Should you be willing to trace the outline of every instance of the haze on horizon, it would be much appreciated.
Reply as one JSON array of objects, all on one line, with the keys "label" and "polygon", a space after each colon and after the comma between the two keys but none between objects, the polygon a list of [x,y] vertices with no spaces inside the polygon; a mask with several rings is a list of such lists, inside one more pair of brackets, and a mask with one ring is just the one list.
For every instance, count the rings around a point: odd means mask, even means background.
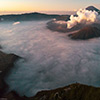
[{"label": "haze on horizon", "polygon": [[99,0],[94,0],[96,1],[92,0],[87,0],[89,1],[85,0],[81,1],[82,0],[3,0],[5,1],[1,0],[0,1],[0,12],[1,14],[6,13],[13,13],[28,12],[39,12],[43,11],[56,13],[54,12],[58,11],[60,13],[61,11],[65,12],[63,11],[74,11],[78,9],[86,7],[91,5],[95,6],[100,9],[100,4]]}]

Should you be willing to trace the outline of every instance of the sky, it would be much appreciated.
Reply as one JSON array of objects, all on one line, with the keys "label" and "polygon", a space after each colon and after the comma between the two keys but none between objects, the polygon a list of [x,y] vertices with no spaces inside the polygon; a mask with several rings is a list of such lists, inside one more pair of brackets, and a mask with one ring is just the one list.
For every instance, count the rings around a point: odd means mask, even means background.
[{"label": "sky", "polygon": [[1,13],[6,12],[34,12],[38,11],[36,12],[45,11],[54,11],[52,12],[59,11],[73,11],[77,10],[81,8],[84,8],[90,5],[93,5],[99,8],[100,10],[100,0],[0,0],[0,11]]}]

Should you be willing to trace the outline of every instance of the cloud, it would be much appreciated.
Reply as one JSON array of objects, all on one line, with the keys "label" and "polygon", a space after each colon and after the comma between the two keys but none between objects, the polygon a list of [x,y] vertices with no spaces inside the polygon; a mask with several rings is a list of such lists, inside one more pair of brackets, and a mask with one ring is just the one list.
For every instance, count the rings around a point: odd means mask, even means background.
[{"label": "cloud", "polygon": [[20,22],[14,22],[13,25],[21,24],[20,23]]}]

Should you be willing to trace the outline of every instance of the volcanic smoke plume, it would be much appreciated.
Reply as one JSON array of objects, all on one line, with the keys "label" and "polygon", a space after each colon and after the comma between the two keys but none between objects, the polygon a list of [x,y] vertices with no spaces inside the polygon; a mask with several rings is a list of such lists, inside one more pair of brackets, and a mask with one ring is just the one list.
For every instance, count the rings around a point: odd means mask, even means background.
[{"label": "volcanic smoke plume", "polygon": [[71,15],[70,18],[66,18],[66,20],[61,21],[60,19],[60,21],[55,19],[49,22],[48,21],[48,26],[47,27],[52,30],[55,31],[64,32],[68,32],[75,31],[81,29],[86,26],[89,25],[87,26],[94,24],[95,23],[96,24],[100,24],[100,16],[98,12],[92,9],[93,10],[83,9],[79,9],[81,10],[77,11],[76,15]]},{"label": "volcanic smoke plume", "polygon": [[80,23],[83,24],[89,24],[96,23],[100,21],[100,14],[99,16],[98,12],[94,11],[90,11],[85,9],[82,10],[81,8],[78,12],[77,10],[77,16],[71,15],[70,19],[71,20],[67,21],[67,28],[69,28],[69,29]]}]

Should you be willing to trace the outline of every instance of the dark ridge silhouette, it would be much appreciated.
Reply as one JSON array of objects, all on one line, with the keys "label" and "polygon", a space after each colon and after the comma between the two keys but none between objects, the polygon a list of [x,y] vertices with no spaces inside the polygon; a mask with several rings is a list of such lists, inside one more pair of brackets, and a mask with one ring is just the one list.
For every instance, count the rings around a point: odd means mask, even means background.
[{"label": "dark ridge silhouette", "polygon": [[99,13],[100,13],[100,10],[93,6],[89,6],[85,9],[88,10],[95,11]]},{"label": "dark ridge silhouette", "polygon": [[47,20],[55,18],[59,20],[59,19],[63,20],[62,19],[68,18],[66,17],[70,15],[61,15],[51,14],[47,14],[35,12],[34,13],[30,13],[20,14],[16,14],[4,15],[0,15],[0,20],[3,21],[25,21],[38,20]]},{"label": "dark ridge silhouette", "polygon": [[[4,77],[8,75],[9,71],[14,66],[14,63],[18,58],[21,58],[18,56],[13,54],[5,54],[5,53],[3,53],[2,51],[0,51],[0,99],[2,96],[8,90],[9,87],[8,87],[8,85],[5,83],[5,81],[4,81]],[[1,99],[0,100],[1,100]]]},{"label": "dark ridge silhouette", "polygon": [[81,29],[77,32],[72,34],[69,34],[69,37],[71,37],[71,39],[82,39],[83,40],[92,38],[96,37],[100,37],[100,29],[96,28],[98,27],[87,26]]},{"label": "dark ridge silhouette", "polygon": [[[51,90],[47,90],[38,92],[35,96],[31,97],[27,97],[23,96],[23,97],[18,95],[16,92],[12,91],[2,96],[2,98],[5,98],[8,100],[100,100],[100,87],[97,88],[97,87],[90,86],[78,83],[74,83],[76,84],[73,84],[63,87]],[[3,100],[5,99],[1,99]]]}]

